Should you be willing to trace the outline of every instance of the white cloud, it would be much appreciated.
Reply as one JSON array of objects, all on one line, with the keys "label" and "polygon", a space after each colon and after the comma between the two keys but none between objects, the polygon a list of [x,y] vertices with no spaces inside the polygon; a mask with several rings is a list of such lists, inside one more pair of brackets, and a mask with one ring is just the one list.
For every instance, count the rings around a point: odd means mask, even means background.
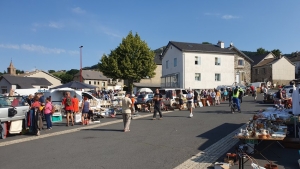
[{"label": "white cloud", "polygon": [[221,14],[217,13],[206,13],[203,15],[212,16],[219,16]]},{"label": "white cloud", "polygon": [[27,51],[40,53],[45,54],[63,54],[65,53],[71,55],[75,55],[79,54],[79,51],[72,50],[68,50],[57,48],[48,48],[40,45],[26,44],[19,45],[17,44],[0,44],[0,48],[12,49],[17,50],[25,50]]},{"label": "white cloud", "polygon": [[5,44],[0,44],[0,48],[13,49],[20,49],[19,45]]},{"label": "white cloud", "polygon": [[85,14],[83,13],[87,12],[79,7],[75,7],[77,8],[73,8],[72,11],[74,13],[81,14]]},{"label": "white cloud", "polygon": [[222,19],[230,20],[228,19],[238,19],[239,17],[238,16],[228,15],[224,15],[223,14]]},{"label": "white cloud", "polygon": [[49,22],[48,27],[55,28],[57,28],[58,29],[63,27],[63,24],[56,22]]}]

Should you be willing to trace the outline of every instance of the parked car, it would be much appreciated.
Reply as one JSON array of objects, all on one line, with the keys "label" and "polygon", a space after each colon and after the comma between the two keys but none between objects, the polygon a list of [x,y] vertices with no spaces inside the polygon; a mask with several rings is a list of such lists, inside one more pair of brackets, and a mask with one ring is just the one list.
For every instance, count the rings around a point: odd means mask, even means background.
[{"label": "parked car", "polygon": [[284,86],[283,89],[286,93],[286,96],[289,98],[291,98],[293,93],[293,89],[294,89],[293,85],[287,85],[289,86]]},{"label": "parked car", "polygon": [[25,116],[28,111],[29,111],[29,107],[25,100],[22,96],[0,96],[0,121],[1,125],[0,130],[0,138],[2,139],[6,138],[6,134],[7,134],[9,130],[8,127],[7,122],[9,122],[17,120],[21,120],[25,119],[26,116]]},{"label": "parked car", "polygon": [[136,104],[140,104],[152,102],[152,100],[154,96],[154,94],[141,94],[137,97]]}]

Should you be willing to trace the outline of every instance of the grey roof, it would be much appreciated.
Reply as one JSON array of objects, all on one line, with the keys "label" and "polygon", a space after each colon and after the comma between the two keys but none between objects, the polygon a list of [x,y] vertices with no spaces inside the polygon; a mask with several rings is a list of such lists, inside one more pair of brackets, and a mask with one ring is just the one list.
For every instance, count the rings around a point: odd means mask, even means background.
[{"label": "grey roof", "polygon": [[20,74],[19,76],[27,77],[36,74],[34,73],[42,72],[52,77],[57,79],[57,80],[61,81],[61,79],[45,71],[39,70],[35,70],[37,71],[34,71],[26,73]]},{"label": "grey roof", "polygon": [[[195,52],[212,53],[219,53],[230,54],[234,54],[236,53],[226,48],[220,48],[219,46],[211,44],[202,44],[196,43],[180,42],[170,41],[167,47],[168,48],[171,44],[179,50],[185,52]],[[167,50],[164,50],[164,54],[165,52]]]},{"label": "grey roof", "polygon": [[254,65],[258,64],[259,62],[263,60],[266,56],[270,54],[271,53],[264,53],[266,54],[251,56],[250,58],[254,61],[253,64]]},{"label": "grey roof", "polygon": [[162,46],[164,47],[159,48],[155,50],[154,49],[155,55],[154,62],[158,65],[162,65],[162,57],[161,56],[163,52],[166,47],[167,46]]},{"label": "grey roof", "polygon": [[300,55],[298,56],[297,56],[286,58],[288,59],[292,62],[300,61]]},{"label": "grey roof", "polygon": [[253,63],[254,62],[251,58],[246,55],[241,51],[234,46],[232,46],[227,49],[232,50],[234,50],[241,55],[247,59],[251,62]]},{"label": "grey roof", "polygon": [[[99,71],[93,70],[82,70],[82,75],[83,79],[87,80],[91,79],[89,80],[108,80],[111,79],[103,75],[103,73]],[[76,75],[75,73],[75,76],[79,76],[80,74],[80,73],[79,71]]]},{"label": "grey roof", "polygon": [[15,76],[11,75],[5,74],[1,77],[1,79],[3,78],[7,80],[11,85],[17,85],[21,88],[33,88],[33,85],[47,86],[51,86],[53,84],[48,81],[48,80],[44,78],[30,77]]}]

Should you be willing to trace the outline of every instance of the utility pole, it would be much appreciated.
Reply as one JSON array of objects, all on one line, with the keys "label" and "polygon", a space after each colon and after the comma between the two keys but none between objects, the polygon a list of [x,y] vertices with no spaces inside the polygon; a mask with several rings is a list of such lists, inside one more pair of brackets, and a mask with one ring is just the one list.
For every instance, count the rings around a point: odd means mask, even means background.
[{"label": "utility pole", "polygon": [[80,48],[80,82],[84,82],[82,80],[82,50],[83,46],[78,47]]}]

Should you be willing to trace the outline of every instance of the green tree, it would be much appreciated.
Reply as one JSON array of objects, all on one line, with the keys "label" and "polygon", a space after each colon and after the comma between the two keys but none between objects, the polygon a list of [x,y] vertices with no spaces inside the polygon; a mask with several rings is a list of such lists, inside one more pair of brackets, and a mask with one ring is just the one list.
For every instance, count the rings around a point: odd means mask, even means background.
[{"label": "green tree", "polygon": [[282,52],[278,49],[275,49],[271,51],[277,58],[280,57],[281,53]]},{"label": "green tree", "polygon": [[57,72],[54,70],[48,70],[49,71],[47,72],[51,74]]},{"label": "green tree", "polygon": [[72,76],[73,76],[79,72],[79,70],[77,69],[72,69],[67,71],[66,70],[66,74],[68,74]]},{"label": "green tree", "polygon": [[210,44],[212,43],[206,42],[202,42],[202,44]]},{"label": "green tree", "polygon": [[22,70],[18,70],[17,68],[16,73],[17,74],[23,74],[25,72]]},{"label": "green tree", "polygon": [[265,50],[265,49],[261,47],[259,48],[258,48],[256,53],[259,55],[261,55],[266,53],[269,52]]},{"label": "green tree", "polygon": [[129,89],[132,93],[133,89],[133,81],[139,81],[146,77],[152,78],[155,74],[156,64],[154,61],[155,54],[148,46],[146,42],[141,40],[140,36],[136,33],[137,34],[133,35],[131,30],[127,36],[127,37],[123,38],[121,44],[108,55],[103,55],[99,63],[99,70],[106,76],[115,79],[121,79],[128,80],[129,85]]},{"label": "green tree", "polygon": [[63,84],[73,81],[73,76],[69,74],[65,73],[63,74],[62,74],[58,77],[62,80],[61,81]]}]

